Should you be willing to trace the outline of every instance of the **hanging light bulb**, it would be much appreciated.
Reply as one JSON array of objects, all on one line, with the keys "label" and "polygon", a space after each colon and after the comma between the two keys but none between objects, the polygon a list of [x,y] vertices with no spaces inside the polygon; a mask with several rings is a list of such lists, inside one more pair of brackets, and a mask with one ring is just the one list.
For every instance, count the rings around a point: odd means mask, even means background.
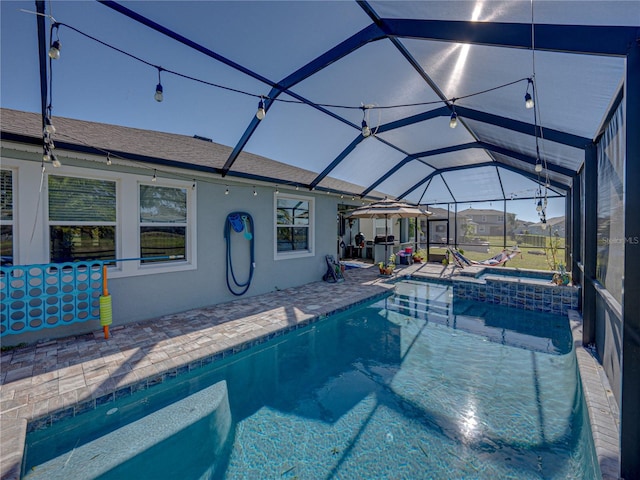
[{"label": "hanging light bulb", "polygon": [[538,200],[537,204],[536,209],[537,212],[541,212],[542,210],[542,204],[541,200]]},{"label": "hanging light bulb", "polygon": [[458,122],[457,119],[457,115],[455,111],[451,114],[451,115],[449,124],[450,128],[456,128]]},{"label": "hanging light bulb", "polygon": [[157,183],[157,173],[156,169],[154,169],[154,173],[152,178],[151,181],[155,183],[156,181]]},{"label": "hanging light bulb", "polygon": [[276,185],[275,193],[277,196],[280,192],[279,191],[278,185]]},{"label": "hanging light bulb", "polygon": [[295,190],[298,191],[299,189],[299,185],[296,185],[296,186]]},{"label": "hanging light bulb", "polygon": [[54,154],[51,154],[52,164],[55,168],[58,168],[62,166],[61,162],[58,159]]},{"label": "hanging light bulb", "polygon": [[45,149],[44,153],[42,158],[44,162],[48,162],[51,161],[51,155],[49,150],[47,149]]},{"label": "hanging light bulb", "polygon": [[263,120],[266,114],[265,106],[264,104],[263,97],[261,97],[256,115],[257,120]]},{"label": "hanging light bulb", "polygon": [[154,99],[158,102],[162,102],[163,100],[163,88],[161,84],[159,82],[156,87],[156,90],[154,95]]},{"label": "hanging light bulb", "polygon": [[50,135],[55,133],[56,131],[55,126],[53,125],[49,116],[45,116],[45,122],[44,133]]},{"label": "hanging light bulb", "polygon": [[58,40],[54,40],[56,41],[52,42],[51,46],[48,52],[48,55],[50,58],[55,60],[60,58],[61,42]]},{"label": "hanging light bulb", "polygon": [[255,188],[255,185],[253,188],[253,196],[257,196],[258,194]]},{"label": "hanging light bulb", "polygon": [[525,99],[525,106],[528,110],[534,107],[534,101],[530,93],[529,92],[529,86],[533,86],[533,82],[531,78],[529,78],[528,81],[526,92],[524,97]]},{"label": "hanging light bulb", "polygon": [[534,102],[532,96],[527,92],[525,95],[525,107],[528,109],[530,109],[534,107]]},{"label": "hanging light bulb", "polygon": [[362,136],[366,138],[370,136],[371,135],[371,131],[368,125],[367,124],[366,120],[363,119],[362,124]]},{"label": "hanging light bulb", "polygon": [[455,102],[458,98],[452,98],[451,101],[451,105],[452,111],[449,124],[450,128],[456,128],[458,122],[457,118],[457,114],[455,110]]},{"label": "hanging light bulb", "polygon": [[229,190],[228,186],[225,186],[225,195],[229,195]]},{"label": "hanging light bulb", "polygon": [[542,172],[543,166],[542,168],[542,163],[536,163],[535,168],[535,172],[539,173]]},{"label": "hanging light bulb", "polygon": [[362,105],[361,108],[363,112],[363,117],[361,125],[361,132],[363,137],[366,138],[370,136],[371,134],[371,130],[367,123],[366,119],[367,115],[367,110],[370,106]]},{"label": "hanging light bulb", "polygon": [[196,181],[197,180],[193,179],[192,188],[192,190],[195,190],[196,188]]},{"label": "hanging light bulb", "polygon": [[106,164],[108,166],[112,165],[112,161],[110,157],[110,153],[107,153],[107,157]]},{"label": "hanging light bulb", "polygon": [[158,70],[158,82],[154,96],[154,99],[158,102],[162,102],[163,100],[163,88],[161,82],[161,74],[162,68],[157,66]]}]

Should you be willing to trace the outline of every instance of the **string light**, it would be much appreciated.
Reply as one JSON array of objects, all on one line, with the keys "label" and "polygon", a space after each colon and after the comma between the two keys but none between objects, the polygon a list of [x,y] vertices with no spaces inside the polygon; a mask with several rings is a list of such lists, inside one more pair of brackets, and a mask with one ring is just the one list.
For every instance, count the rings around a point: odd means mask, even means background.
[{"label": "string light", "polygon": [[161,74],[162,68],[158,66],[158,84],[157,84],[155,93],[154,98],[157,102],[162,102],[163,100],[163,88],[161,82]]},{"label": "string light", "polygon": [[533,108],[535,104],[533,98],[529,92],[529,88],[531,85],[533,89],[533,81],[530,77],[526,80],[528,81],[525,96],[524,95],[525,101],[525,106],[528,110],[529,109]]},{"label": "string light", "polygon": [[196,188],[196,181],[197,180],[193,179],[192,188],[192,190],[195,190]]},{"label": "string light", "polygon": [[254,185],[253,190],[253,196],[257,196],[258,194]]},{"label": "string light", "polygon": [[[64,26],[89,39],[114,50],[144,64],[180,77],[214,87],[253,97],[260,97],[259,109],[255,116],[261,120],[266,114],[266,110],[264,107],[264,101],[301,104],[308,103],[302,100],[281,98],[277,97],[273,98],[263,95],[259,95],[246,91],[210,82],[187,75],[168,69],[162,68],[134,55],[86,33],[68,24],[58,22],[53,25],[56,28]],[[380,105],[367,105],[366,109],[387,109],[417,107],[440,104],[446,104],[456,99],[446,99],[404,104]],[[487,93],[513,85],[526,80],[531,82],[531,78],[521,78],[516,80],[502,84],[480,91],[471,93],[461,97],[457,97],[457,100],[468,98]],[[327,108],[352,109],[362,109],[362,106],[334,104],[317,103],[316,106]],[[60,42],[57,40],[52,43],[52,47],[56,46],[59,55]]]},{"label": "string light", "polygon": [[363,112],[363,119],[361,125],[361,132],[363,137],[366,138],[370,136],[371,134],[371,130],[367,123],[366,116],[367,118],[368,109],[372,107],[368,105],[362,105],[361,108]]},{"label": "string light", "polygon": [[260,99],[257,112],[256,113],[256,118],[259,120],[263,120],[266,114],[266,112],[264,103],[263,98],[265,98],[261,96]]},{"label": "string light", "polygon": [[53,167],[58,168],[62,166],[62,164],[54,154],[51,154],[51,158]]},{"label": "string light", "polygon": [[50,48],[48,52],[48,56],[52,59],[56,60],[60,58],[61,41],[57,40],[52,43]]},{"label": "string light", "polygon": [[107,153],[106,165],[109,166],[111,166],[112,165],[112,161],[110,155],[110,153]]},{"label": "string light", "polygon": [[45,116],[45,124],[44,131],[45,135],[50,135],[55,133],[56,129],[51,120],[49,116]]},{"label": "string light", "polygon": [[537,161],[536,165],[535,163],[535,168],[534,168],[536,173],[538,173],[542,172],[543,168],[542,163]]},{"label": "string light", "polygon": [[456,99],[452,99],[451,103],[452,109],[452,113],[450,117],[450,120],[449,125],[451,129],[456,128],[458,122],[457,118],[457,114],[455,110],[455,104],[454,104]]},{"label": "string light", "polygon": [[152,177],[151,181],[155,183],[156,181],[157,183],[157,171],[158,170],[154,169],[153,177]]},{"label": "string light", "polygon": [[225,195],[229,195],[229,190],[228,185],[225,185]]},{"label": "string light", "polygon": [[277,196],[280,192],[279,191],[278,185],[276,185],[275,193]]}]

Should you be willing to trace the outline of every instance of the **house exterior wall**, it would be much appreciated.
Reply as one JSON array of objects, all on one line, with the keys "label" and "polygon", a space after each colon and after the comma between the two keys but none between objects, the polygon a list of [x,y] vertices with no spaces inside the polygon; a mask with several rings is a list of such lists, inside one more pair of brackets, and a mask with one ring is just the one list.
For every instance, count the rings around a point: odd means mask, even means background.
[{"label": "house exterior wall", "polygon": [[[111,327],[237,299],[226,286],[226,243],[223,233],[227,215],[235,210],[249,213],[254,220],[255,269],[251,285],[244,297],[256,295],[320,280],[326,271],[325,254],[336,255],[336,214],[339,197],[309,192],[287,191],[280,186],[280,195],[295,195],[310,199],[313,205],[313,254],[296,258],[275,259],[276,232],[275,185],[255,185],[257,196],[253,195],[254,184],[228,183],[229,194],[225,194],[226,182],[219,178],[196,175],[196,189],[191,189],[193,172],[176,170],[168,175],[163,168],[163,175],[158,174],[158,184],[180,182],[186,186],[191,199],[195,218],[191,218],[192,249],[184,262],[140,266],[138,261],[121,262],[119,268],[109,268],[108,285],[113,307],[113,323]],[[40,195],[41,165],[39,149],[27,146],[2,143],[2,168],[12,170],[14,177],[14,207],[16,220],[14,230],[14,264],[34,264],[49,263],[46,177]],[[63,164],[59,170],[47,165],[46,174],[117,178],[119,258],[139,257],[137,246],[138,226],[136,221],[123,222],[122,217],[137,217],[137,183],[149,182],[151,169],[113,164],[107,168],[104,158],[66,158],[63,152],[56,152]],[[59,327],[3,336],[3,346],[101,330],[97,319]],[[232,241],[232,254],[236,276],[240,282],[247,280],[249,264],[249,241]]]}]

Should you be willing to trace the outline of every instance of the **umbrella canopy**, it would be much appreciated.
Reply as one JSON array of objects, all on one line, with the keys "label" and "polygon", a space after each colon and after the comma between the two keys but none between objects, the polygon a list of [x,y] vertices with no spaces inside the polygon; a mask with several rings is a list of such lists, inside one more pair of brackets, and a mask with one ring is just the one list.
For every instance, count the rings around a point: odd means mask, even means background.
[{"label": "umbrella canopy", "polygon": [[369,205],[358,208],[351,212],[348,218],[411,218],[430,215],[433,213],[424,209],[405,202],[388,199],[372,203]]},{"label": "umbrella canopy", "polygon": [[[404,202],[385,198],[384,200],[372,203],[370,205],[361,207],[354,210],[347,218],[385,218],[385,240],[388,234],[387,218],[412,218],[431,215],[433,213],[414,205]],[[388,242],[385,241],[385,259],[388,258]]]}]

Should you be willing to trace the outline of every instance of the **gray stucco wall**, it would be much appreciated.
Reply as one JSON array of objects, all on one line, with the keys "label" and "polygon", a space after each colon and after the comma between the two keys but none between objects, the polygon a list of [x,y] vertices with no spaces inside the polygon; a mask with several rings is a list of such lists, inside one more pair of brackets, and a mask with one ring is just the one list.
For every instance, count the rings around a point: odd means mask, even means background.
[{"label": "gray stucco wall", "polygon": [[[113,314],[113,326],[155,318],[160,316],[237,299],[228,289],[225,280],[226,243],[223,235],[224,225],[228,214],[234,211],[248,212],[254,220],[255,252],[255,271],[251,285],[244,298],[321,280],[326,270],[325,254],[337,255],[337,204],[345,202],[336,196],[304,191],[287,190],[280,186],[281,195],[295,195],[314,198],[314,220],[315,247],[313,256],[280,260],[274,260],[275,224],[275,185],[256,185],[257,196],[253,196],[253,185],[228,182],[217,178],[199,175],[194,193],[196,201],[196,250],[197,268],[174,272],[125,276],[109,273],[109,292],[112,298]],[[40,176],[40,153],[10,150],[3,145],[3,168],[14,168],[19,182],[15,202],[19,219],[14,238],[19,253],[17,264],[47,263],[48,255],[45,232],[48,227],[42,208],[36,209],[36,201]],[[3,336],[1,341],[3,346],[87,333],[102,330],[97,320],[37,331]],[[236,276],[239,281],[245,281],[248,275],[249,243],[240,238],[231,243]],[[75,167],[109,171],[119,169],[133,175],[140,175],[140,168],[117,166],[106,167],[104,163],[76,158],[63,158],[63,166],[70,168]],[[176,178],[186,180],[193,173],[179,172]],[[26,245],[32,229],[35,233],[33,241]],[[229,194],[225,195],[226,183],[229,183]]]},{"label": "gray stucco wall", "polygon": [[[114,324],[147,319],[162,315],[233,300],[238,298],[229,292],[225,281],[226,269],[226,242],[223,235],[224,224],[229,213],[236,211],[248,212],[254,220],[255,260],[256,267],[250,288],[243,298],[320,280],[326,269],[324,255],[336,253],[336,218],[337,204],[336,197],[317,195],[315,205],[315,256],[309,257],[274,261],[274,189],[270,187],[255,187],[258,195],[254,197],[250,188],[231,188],[230,195],[224,195],[225,186],[200,183],[198,187],[197,270],[136,277],[117,278],[110,281],[110,291],[113,298]],[[249,242],[235,241],[232,245],[235,272],[240,283],[248,277]]]}]

